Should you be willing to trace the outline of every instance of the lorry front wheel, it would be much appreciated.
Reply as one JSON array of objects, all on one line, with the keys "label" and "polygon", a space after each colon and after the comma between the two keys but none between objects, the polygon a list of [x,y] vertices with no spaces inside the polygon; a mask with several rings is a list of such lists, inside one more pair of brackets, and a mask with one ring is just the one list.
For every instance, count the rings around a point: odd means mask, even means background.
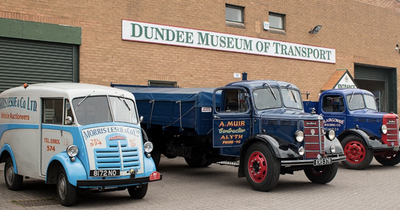
[{"label": "lorry front wheel", "polygon": [[4,166],[4,176],[7,188],[11,190],[18,190],[22,189],[23,180],[23,176],[19,175],[14,173],[14,166],[11,157],[8,157]]},{"label": "lorry front wheel", "polygon": [[128,187],[128,192],[131,198],[137,199],[141,199],[146,195],[148,187],[148,184],[144,184],[140,185],[132,186]]},{"label": "lorry front wheel", "polygon": [[381,164],[385,166],[392,166],[397,165],[400,161],[400,156],[399,151],[395,151],[391,150],[392,151],[387,151],[382,154],[378,155],[375,156],[375,159]]},{"label": "lorry front wheel", "polygon": [[342,162],[344,166],[350,169],[362,169],[366,167],[371,163],[373,156],[373,151],[367,147],[363,139],[360,138],[354,135],[350,135],[346,137],[341,141],[341,142],[344,152],[346,156],[346,161]]},{"label": "lorry front wheel", "polygon": [[60,202],[63,206],[70,206],[74,204],[76,200],[77,191],[76,187],[70,184],[68,180],[67,176],[64,169],[61,166],[60,172],[58,176],[57,183],[57,195]]},{"label": "lorry front wheel", "polygon": [[334,163],[330,165],[313,167],[309,169],[304,170],[305,174],[310,181],[314,183],[323,184],[324,184],[328,183],[334,179],[338,170],[338,163]]},{"label": "lorry front wheel", "polygon": [[251,145],[250,145],[246,152],[244,161],[245,161],[244,167],[245,171],[245,175],[247,180],[253,189],[259,191],[269,191],[277,185],[279,179],[280,171],[280,165],[278,160],[274,157],[269,148],[265,143],[257,142]]}]

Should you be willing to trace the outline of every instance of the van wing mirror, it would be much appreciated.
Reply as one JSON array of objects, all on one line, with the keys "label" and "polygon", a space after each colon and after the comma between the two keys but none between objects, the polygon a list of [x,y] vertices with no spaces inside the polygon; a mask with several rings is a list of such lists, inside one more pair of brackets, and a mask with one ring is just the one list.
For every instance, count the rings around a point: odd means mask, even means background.
[{"label": "van wing mirror", "polygon": [[140,123],[142,123],[144,119],[143,115],[142,117],[141,115],[139,121],[140,119]]},{"label": "van wing mirror", "polygon": [[73,120],[71,116],[67,116],[65,119],[65,125],[72,125],[73,124]]}]

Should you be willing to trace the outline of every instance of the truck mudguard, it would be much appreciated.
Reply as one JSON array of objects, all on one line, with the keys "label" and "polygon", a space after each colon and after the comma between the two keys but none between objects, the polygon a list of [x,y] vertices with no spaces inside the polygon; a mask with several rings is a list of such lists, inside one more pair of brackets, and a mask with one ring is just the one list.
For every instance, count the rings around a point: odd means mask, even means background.
[{"label": "truck mudguard", "polygon": [[367,147],[371,148],[371,143],[369,139],[369,137],[367,133],[359,129],[348,129],[344,131],[338,136],[338,139],[342,139],[347,136],[352,134],[355,135],[359,136],[362,140],[363,139],[367,146]]},{"label": "truck mudguard", "polygon": [[18,172],[17,167],[18,167],[15,160],[14,154],[12,150],[12,149],[9,144],[5,144],[1,149],[0,153],[0,157],[3,158],[3,156],[4,152],[8,152],[12,159],[14,168],[14,173],[18,174]]}]

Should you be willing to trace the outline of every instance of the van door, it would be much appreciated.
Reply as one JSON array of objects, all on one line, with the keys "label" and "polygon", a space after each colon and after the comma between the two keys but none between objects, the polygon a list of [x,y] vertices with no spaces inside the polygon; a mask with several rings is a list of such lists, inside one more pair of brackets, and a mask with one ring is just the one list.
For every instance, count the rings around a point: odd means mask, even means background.
[{"label": "van door", "polygon": [[41,159],[40,164],[41,175],[44,176],[46,175],[46,171],[50,160],[53,156],[65,150],[68,145],[73,143],[71,133],[63,131],[67,125],[64,125],[65,117],[67,115],[72,116],[70,108],[70,104],[67,99],[57,98],[42,98],[41,102],[42,102],[41,140]]},{"label": "van door", "polygon": [[237,87],[228,87],[216,89],[214,92],[213,99],[214,103],[213,105],[214,109],[213,130],[213,146],[218,148],[233,147],[237,149],[222,149],[222,154],[231,155],[239,155],[235,153],[240,152],[240,147],[251,134],[251,116],[249,99],[247,91],[243,88]]}]

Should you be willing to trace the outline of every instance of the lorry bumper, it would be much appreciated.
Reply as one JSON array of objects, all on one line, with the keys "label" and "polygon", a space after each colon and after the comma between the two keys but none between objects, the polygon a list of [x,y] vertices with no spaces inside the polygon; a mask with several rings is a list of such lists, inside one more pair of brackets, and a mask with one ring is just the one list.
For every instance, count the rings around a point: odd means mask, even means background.
[{"label": "lorry bumper", "polygon": [[[314,161],[315,160],[282,160],[281,162],[281,166],[286,167],[298,166],[307,165],[313,165]],[[344,155],[336,155],[338,156],[329,157],[332,159],[332,163],[344,161],[346,160],[346,156]]]},{"label": "lorry bumper", "polygon": [[141,184],[150,182],[155,181],[162,180],[162,176],[161,174],[157,172],[153,172],[150,176],[146,177],[132,178],[118,179],[114,179],[84,180],[77,180],[77,185],[78,187],[82,187],[105,186],[103,187],[112,186],[127,186],[137,184]]}]

